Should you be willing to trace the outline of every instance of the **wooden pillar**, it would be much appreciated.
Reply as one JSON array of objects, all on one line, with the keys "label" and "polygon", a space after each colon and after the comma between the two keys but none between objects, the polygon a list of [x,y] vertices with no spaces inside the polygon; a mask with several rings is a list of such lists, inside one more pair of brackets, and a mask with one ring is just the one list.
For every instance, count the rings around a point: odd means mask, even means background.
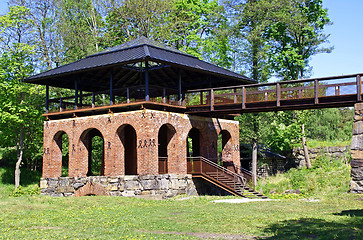
[{"label": "wooden pillar", "polygon": [[149,89],[149,68],[148,61],[145,61],[145,101],[149,101],[150,100]]},{"label": "wooden pillar", "polygon": [[181,73],[179,69],[178,76],[178,105],[181,106],[182,104],[182,84]]},{"label": "wooden pillar", "polygon": [[113,105],[113,73],[111,73],[110,78],[110,106]]},{"label": "wooden pillar", "polygon": [[78,81],[76,78],[75,83],[75,101],[74,99],[75,103],[75,110],[77,110],[78,106]]},{"label": "wooden pillar", "polygon": [[49,86],[47,83],[46,88],[46,100],[45,98],[46,102],[45,103],[46,113],[48,113],[49,109]]},{"label": "wooden pillar", "polygon": [[96,107],[95,106],[95,94],[96,93],[92,92],[92,108]]},{"label": "wooden pillar", "polygon": [[357,101],[360,102],[362,101],[362,85],[361,76],[359,75],[358,74],[356,78],[357,90]]},{"label": "wooden pillar", "polygon": [[129,88],[128,87],[126,90],[127,103],[130,103]]}]

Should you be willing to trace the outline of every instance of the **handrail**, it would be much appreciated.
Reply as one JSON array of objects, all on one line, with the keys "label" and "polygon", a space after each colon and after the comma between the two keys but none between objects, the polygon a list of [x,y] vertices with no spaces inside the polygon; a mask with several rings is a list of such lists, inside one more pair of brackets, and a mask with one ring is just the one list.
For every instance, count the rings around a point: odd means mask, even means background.
[{"label": "handrail", "polygon": [[244,168],[237,166],[235,166],[236,168],[240,170],[240,171],[245,173],[251,176],[252,177],[254,175],[258,178],[262,179],[262,177],[261,177],[256,174],[255,174],[252,172]]},{"label": "handrail", "polygon": [[220,170],[221,171],[226,172],[234,177],[240,178],[243,184],[246,184],[244,177],[231,171],[228,169],[223,167],[208,159],[202,156],[198,156],[200,157],[188,157],[188,159],[199,159],[208,164]]},{"label": "handrail", "polygon": [[187,93],[205,91],[210,91],[211,89],[216,90],[221,90],[237,88],[248,87],[253,87],[270,86],[278,84],[290,84],[306,82],[312,82],[316,80],[320,81],[333,80],[351,78],[358,76],[363,76],[363,73],[359,73],[357,74],[353,74],[337,76],[325,77],[318,78],[304,79],[293,80],[265,83],[248,84],[242,85],[238,85],[222,87],[210,88],[199,89],[187,90]]}]

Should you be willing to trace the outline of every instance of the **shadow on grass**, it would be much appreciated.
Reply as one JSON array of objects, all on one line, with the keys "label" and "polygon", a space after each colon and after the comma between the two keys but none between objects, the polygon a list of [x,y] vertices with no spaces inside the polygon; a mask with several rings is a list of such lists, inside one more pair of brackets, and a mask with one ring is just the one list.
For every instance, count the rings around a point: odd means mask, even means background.
[{"label": "shadow on grass", "polygon": [[[337,218],[336,221],[328,221],[321,219],[307,218],[303,218],[296,220],[290,220],[284,221],[270,225],[269,227],[264,230],[268,233],[275,235],[265,239],[335,239],[362,239],[363,233],[363,220],[361,215],[358,216],[356,215],[350,214],[351,218],[347,220],[346,218],[342,219]],[[347,216],[346,212],[357,212],[361,214],[361,210],[348,210],[343,212],[340,214],[334,214],[336,215]]]},{"label": "shadow on grass", "polygon": [[[41,173],[28,170],[29,169],[21,169],[20,180],[20,185],[22,186],[26,186],[35,184],[39,184],[40,179],[41,177]],[[13,168],[6,167],[4,168],[0,168],[0,183],[5,184],[14,184],[15,173],[15,169]]]}]

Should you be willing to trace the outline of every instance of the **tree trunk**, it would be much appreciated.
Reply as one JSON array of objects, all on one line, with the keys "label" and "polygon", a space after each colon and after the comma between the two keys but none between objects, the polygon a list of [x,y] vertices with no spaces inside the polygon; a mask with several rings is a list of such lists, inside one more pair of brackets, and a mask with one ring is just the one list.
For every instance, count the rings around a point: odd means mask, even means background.
[{"label": "tree trunk", "polygon": [[252,181],[253,187],[255,187],[257,183],[257,139],[253,139],[252,152]]},{"label": "tree trunk", "polygon": [[305,133],[304,124],[302,124],[302,142],[304,153],[305,160],[307,168],[309,169],[313,166],[311,166],[311,162],[309,157],[308,150],[306,143]]},{"label": "tree trunk", "polygon": [[25,130],[21,129],[19,135],[17,143],[17,160],[15,170],[15,190],[17,189],[20,184],[20,176],[21,170],[20,172],[20,167],[22,160],[24,144],[24,131]]}]

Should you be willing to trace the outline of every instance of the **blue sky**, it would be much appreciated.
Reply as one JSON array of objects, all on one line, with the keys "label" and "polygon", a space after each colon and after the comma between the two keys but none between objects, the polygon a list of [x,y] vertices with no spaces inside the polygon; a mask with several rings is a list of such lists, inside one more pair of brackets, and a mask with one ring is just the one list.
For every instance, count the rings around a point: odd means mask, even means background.
[{"label": "blue sky", "polygon": [[[330,34],[328,46],[333,46],[334,50],[329,54],[320,54],[312,57],[310,64],[313,68],[311,77],[323,77],[359,73],[363,73],[363,29],[362,24],[363,0],[323,0],[324,7],[328,9],[328,13],[333,25],[326,27],[326,33]],[[0,0],[0,14],[6,13],[7,5],[7,0]]]}]

